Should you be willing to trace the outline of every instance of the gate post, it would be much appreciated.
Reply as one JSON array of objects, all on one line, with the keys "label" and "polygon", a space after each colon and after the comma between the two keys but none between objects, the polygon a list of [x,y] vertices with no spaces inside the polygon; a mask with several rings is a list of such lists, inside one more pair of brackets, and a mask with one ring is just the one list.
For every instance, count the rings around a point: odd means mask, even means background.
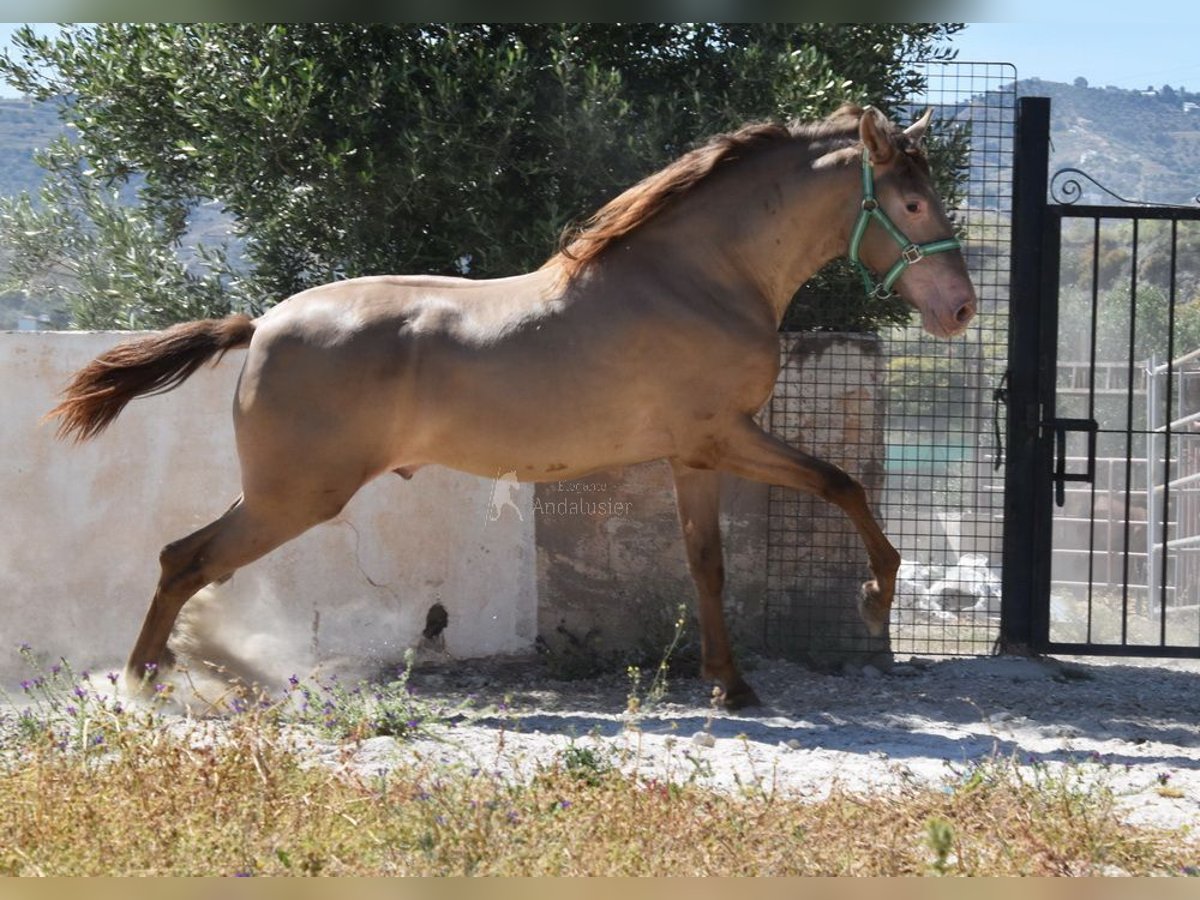
[{"label": "gate post", "polygon": [[[1055,246],[1048,239],[1047,201],[1050,107],[1049,97],[1026,97],[1019,100],[1015,134],[1008,355],[1007,457],[1006,461],[1001,623],[998,649],[1002,652],[1033,653],[1048,637],[1048,604],[1034,602],[1049,586],[1047,529],[1049,524],[1049,450],[1042,434],[1041,422],[1053,411],[1047,407],[1046,389],[1053,386],[1054,348],[1051,343],[1056,332],[1054,295],[1047,296],[1047,290],[1056,291],[1057,271]],[[1053,264],[1052,281],[1045,274]]]}]

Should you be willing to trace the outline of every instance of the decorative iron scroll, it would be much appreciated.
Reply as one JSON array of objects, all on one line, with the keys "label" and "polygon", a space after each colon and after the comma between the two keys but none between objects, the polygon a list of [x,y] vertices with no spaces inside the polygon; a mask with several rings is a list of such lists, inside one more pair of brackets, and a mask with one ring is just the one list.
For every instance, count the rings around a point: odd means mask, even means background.
[{"label": "decorative iron scroll", "polygon": [[[1051,198],[1060,205],[1073,205],[1083,197],[1083,188],[1080,179],[1085,180],[1109,196],[1124,204],[1132,206],[1177,208],[1184,209],[1193,209],[1193,205],[1185,204],[1160,203],[1124,198],[1102,184],[1082,170],[1072,167],[1067,167],[1057,171],[1051,178],[1050,187]],[[1192,199],[1194,203],[1200,203],[1200,195]]]}]

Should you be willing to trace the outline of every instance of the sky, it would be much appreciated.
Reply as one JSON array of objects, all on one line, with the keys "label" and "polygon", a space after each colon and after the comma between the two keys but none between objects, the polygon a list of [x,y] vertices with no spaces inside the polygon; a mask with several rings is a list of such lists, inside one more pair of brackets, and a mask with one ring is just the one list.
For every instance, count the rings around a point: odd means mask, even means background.
[{"label": "sky", "polygon": [[[974,12],[996,21],[971,23],[950,42],[963,61],[1014,63],[1020,78],[1039,77],[1049,81],[1072,82],[1080,75],[1096,88],[1111,85],[1129,90],[1168,84],[1200,93],[1200,5],[1193,0],[1161,0],[1137,5],[1142,22],[1118,21],[1123,16],[1128,19],[1128,7],[1107,9],[1104,0],[1041,0],[1004,0],[1003,4],[990,0],[957,10],[961,15]],[[0,24],[0,49],[6,48],[15,25]],[[956,18],[954,5],[938,10],[949,14],[940,18]],[[0,84],[0,96],[15,96],[7,85]],[[1027,21],[1001,21],[1007,18],[1023,18]]]},{"label": "sky", "polygon": [[1035,77],[1069,84],[1082,75],[1092,87],[1113,86],[1129,90],[1168,84],[1177,89],[1181,86],[1200,93],[1200,27],[1196,11],[1188,11],[1175,23],[1106,23],[1102,22],[1070,23],[973,23],[953,38],[950,45],[958,49],[958,58],[964,61],[1013,63],[1020,79]]}]

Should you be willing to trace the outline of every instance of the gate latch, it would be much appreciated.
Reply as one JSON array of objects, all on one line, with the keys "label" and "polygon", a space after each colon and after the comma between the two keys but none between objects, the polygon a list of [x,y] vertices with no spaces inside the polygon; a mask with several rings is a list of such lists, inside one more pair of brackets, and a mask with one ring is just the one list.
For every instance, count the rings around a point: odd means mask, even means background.
[{"label": "gate latch", "polygon": [[[1090,483],[1094,481],[1096,457],[1096,437],[1099,424],[1093,419],[1055,418],[1049,423],[1054,432],[1055,448],[1055,465],[1053,476],[1055,487],[1055,502],[1058,507],[1063,507],[1065,503],[1065,482],[1083,482]],[[1068,432],[1087,433],[1086,472],[1067,472],[1067,436]]]}]

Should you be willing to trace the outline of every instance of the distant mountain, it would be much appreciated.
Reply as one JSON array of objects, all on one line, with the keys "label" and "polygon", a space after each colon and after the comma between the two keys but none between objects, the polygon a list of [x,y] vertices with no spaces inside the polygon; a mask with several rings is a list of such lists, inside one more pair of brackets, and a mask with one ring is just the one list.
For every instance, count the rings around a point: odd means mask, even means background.
[{"label": "distant mountain", "polygon": [[[1124,198],[1159,203],[1191,203],[1200,192],[1200,96],[1167,86],[1140,91],[1089,87],[1082,79],[1071,85],[1032,78],[1018,82],[1017,89],[1020,96],[1048,96],[1051,100],[1051,174],[1068,165],[1081,169],[1105,187]],[[1085,193],[1085,202],[1116,202],[1095,188]]]},{"label": "distant mountain", "polygon": [[53,105],[22,99],[0,99],[0,196],[12,196],[24,191],[35,191],[41,182],[42,171],[33,160],[34,151],[47,146],[65,131]]},{"label": "distant mountain", "polygon": [[[1051,100],[1051,142],[1050,175],[1066,167],[1079,168],[1109,191],[1132,201],[1191,204],[1200,192],[1200,95],[1168,86],[1137,91],[1108,87],[1090,87],[1082,77],[1074,85],[1031,78],[1015,82],[1015,96],[1046,96]],[[970,127],[972,151],[970,161],[973,171],[970,206],[995,209],[1004,205],[1000,192],[1007,192],[1007,185],[995,179],[995,167],[1007,163],[1005,156],[1012,149],[1007,128],[997,129],[997,109],[1013,104],[1014,85],[1010,83],[999,93],[980,94],[960,102],[940,105],[934,111],[940,120]],[[1081,202],[1102,204],[1119,202],[1100,188],[1080,180],[1084,191]],[[909,113],[918,115],[923,107],[913,106]]]},{"label": "distant mountain", "polygon": [[[34,160],[34,152],[48,146],[65,131],[54,104],[21,99],[0,99],[0,196],[15,196],[23,192],[36,194],[45,173]],[[229,242],[229,257],[236,264],[240,258],[241,242],[231,235],[233,220],[215,204],[202,204],[189,214],[189,228],[181,250],[182,258],[190,264],[197,259],[193,249],[198,243],[213,247]],[[0,293],[0,330],[49,325],[62,328],[67,322],[67,314],[42,297],[28,297],[13,293]],[[132,198],[135,189],[131,187],[122,193]],[[0,255],[0,273],[6,261]]]}]

